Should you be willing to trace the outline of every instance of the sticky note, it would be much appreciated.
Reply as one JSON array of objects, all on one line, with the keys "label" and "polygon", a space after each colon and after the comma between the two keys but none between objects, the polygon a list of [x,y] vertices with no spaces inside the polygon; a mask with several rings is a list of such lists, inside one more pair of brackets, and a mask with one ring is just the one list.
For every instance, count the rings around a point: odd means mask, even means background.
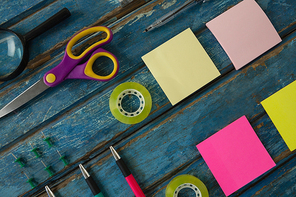
[{"label": "sticky note", "polygon": [[220,73],[190,28],[189,28],[161,45],[142,57],[143,60],[168,98],[172,105],[174,105],[182,100],[217,77],[221,74]]},{"label": "sticky note", "polygon": [[291,151],[296,150],[296,81],[293,82],[277,92],[261,102],[261,103],[264,108],[277,129],[290,150]]},{"label": "sticky note", "polygon": [[231,60],[236,70],[241,68],[268,50],[280,42],[281,42],[281,38],[264,12],[257,3],[253,0],[245,0],[223,13],[206,24],[223,48]]},{"label": "sticky note", "polygon": [[259,139],[245,116],[238,119],[202,142],[196,146],[226,196],[228,196],[253,180],[275,166],[274,162]]}]

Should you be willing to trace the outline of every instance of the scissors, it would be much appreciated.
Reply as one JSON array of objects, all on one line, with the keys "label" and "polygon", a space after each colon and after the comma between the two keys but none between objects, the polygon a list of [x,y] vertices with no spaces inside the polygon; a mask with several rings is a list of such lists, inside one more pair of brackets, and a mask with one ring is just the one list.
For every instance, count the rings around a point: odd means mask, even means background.
[{"label": "scissors", "polygon": [[[117,58],[111,53],[101,48],[100,47],[112,41],[113,35],[112,31],[108,28],[103,26],[95,26],[87,29],[77,34],[71,38],[66,47],[65,54],[62,61],[55,67],[47,72],[39,81],[34,84],[5,106],[0,110],[0,118],[8,114],[18,108],[32,99],[43,92],[50,87],[54,87],[62,82],[67,79],[85,79],[101,81],[106,81],[110,80],[115,77],[118,72],[119,64]],[[76,56],[72,52],[72,48],[77,41],[82,38],[88,35],[92,34],[97,32],[105,32],[107,35],[107,37],[93,44],[85,50],[81,54]],[[103,56],[111,59],[113,63],[113,71],[109,75],[105,76],[101,76],[94,73],[93,69],[93,65],[96,59]],[[88,56],[90,56],[86,62],[82,63],[80,62]]]}]

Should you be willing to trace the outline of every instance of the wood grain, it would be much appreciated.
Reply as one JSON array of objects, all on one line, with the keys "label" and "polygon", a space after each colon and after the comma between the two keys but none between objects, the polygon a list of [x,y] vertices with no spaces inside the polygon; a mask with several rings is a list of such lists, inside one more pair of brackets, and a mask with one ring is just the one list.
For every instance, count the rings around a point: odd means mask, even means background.
[{"label": "wood grain", "polygon": [[[114,33],[113,41],[104,48],[116,55],[120,62],[120,71],[116,78],[108,82],[100,82],[81,80],[69,80],[54,88],[49,89],[40,96],[9,115],[0,119],[1,136],[0,141],[0,196],[46,196],[44,186],[49,185],[57,196],[92,196],[78,168],[78,163],[83,163],[99,185],[105,196],[134,196],[123,177],[108,149],[109,145],[114,145],[124,159],[147,196],[164,196],[166,185],[175,175],[188,173],[196,176],[206,184],[211,196],[223,196],[224,194],[197,150],[195,145],[243,115],[247,116],[261,141],[277,164],[277,166],[230,196],[295,196],[295,152],[289,152],[287,147],[259,102],[295,80],[296,68],[295,46],[296,34],[295,30],[296,2],[292,0],[275,1],[267,0],[257,0],[258,4],[263,8],[284,41],[239,71],[235,71],[231,62],[211,32],[205,27],[205,23],[240,2],[239,0],[210,1],[192,8],[162,27],[143,34],[144,29],[158,18],[182,4],[185,0],[136,1],[126,7],[120,7],[119,1],[85,1],[81,0],[35,1],[28,2],[27,7],[19,6],[14,11],[8,10],[12,5],[22,5],[22,1],[6,1],[0,8],[3,19],[0,24],[21,33],[25,33],[64,6],[71,10],[72,16],[30,43],[30,62],[27,69],[17,79],[0,84],[0,108],[42,77],[47,71],[55,66],[61,61],[66,43],[73,34],[89,26],[100,25],[107,22]],[[188,27],[192,29],[221,73],[220,77],[193,94],[177,105],[172,106],[140,57]],[[144,85],[151,94],[153,103],[150,115],[141,123],[134,125],[124,125],[113,117],[109,109],[109,96],[116,86],[127,81],[133,81]],[[12,161],[16,160],[11,154],[23,157],[28,166],[22,169]],[[77,46],[77,50],[83,49],[97,40],[93,38],[84,40]],[[50,178],[45,171],[41,160],[47,165],[51,165],[56,175]],[[35,159],[31,151],[31,145],[39,148],[42,155],[42,159]],[[38,183],[36,188],[31,190],[24,172]],[[58,151],[66,156],[70,164],[66,168],[59,159]],[[44,136],[52,138],[54,146],[50,149],[43,140]],[[107,72],[103,62],[95,66],[102,67],[101,72]]]}]

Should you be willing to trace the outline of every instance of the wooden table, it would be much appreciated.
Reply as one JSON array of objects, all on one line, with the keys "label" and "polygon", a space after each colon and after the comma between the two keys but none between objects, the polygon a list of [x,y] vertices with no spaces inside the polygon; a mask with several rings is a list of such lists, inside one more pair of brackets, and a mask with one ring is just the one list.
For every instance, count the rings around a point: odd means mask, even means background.
[{"label": "wooden table", "polygon": [[[117,0],[104,1],[70,0],[3,0],[0,7],[1,27],[9,28],[21,34],[27,32],[63,7],[67,7],[72,13],[71,17],[30,42],[30,61],[25,71],[16,79],[0,84],[0,108],[42,77],[47,71],[55,66],[61,61],[66,44],[71,36],[84,28],[99,25],[108,25],[114,33],[114,40],[104,48],[117,56],[120,63],[119,73],[112,81],[100,82],[84,80],[68,80],[56,87],[48,90],[21,108],[0,119],[1,136],[0,141],[0,197],[13,196],[47,196],[43,186],[48,185],[57,197],[70,196],[92,196],[77,165],[82,163],[97,182],[106,197],[133,196],[132,192],[121,173],[110,153],[109,146],[113,145],[128,165],[146,196],[164,196],[166,186],[173,177],[182,174],[192,174],[204,182],[208,189],[210,196],[225,196],[197,149],[195,145],[204,140],[241,116],[246,115],[256,133],[277,165],[272,169],[230,196],[296,196],[296,153],[289,150],[260,103],[266,98],[295,80],[296,70],[296,0],[256,0],[268,16],[284,41],[240,70],[236,71],[228,57],[215,38],[204,24],[236,4],[241,0],[214,0],[195,6],[162,27],[150,32],[143,33],[144,29],[158,18],[184,3],[186,0],[138,0],[122,8]],[[193,31],[221,73],[220,77],[173,107],[140,57],[189,27]],[[109,97],[115,87],[127,81],[137,82],[146,87],[152,96],[153,104],[150,115],[143,122],[133,125],[122,124],[113,117],[109,109]],[[14,161],[17,156],[25,159],[27,166],[21,169]],[[43,156],[39,159],[35,159],[31,146],[38,147]],[[45,172],[43,163],[51,166],[55,174],[51,177]],[[37,187],[33,190],[27,182],[27,176],[35,179]],[[85,39],[77,50],[84,48],[96,40]],[[57,150],[62,155],[66,155],[69,165],[64,167]],[[50,136],[54,145],[50,149],[43,139]]]}]

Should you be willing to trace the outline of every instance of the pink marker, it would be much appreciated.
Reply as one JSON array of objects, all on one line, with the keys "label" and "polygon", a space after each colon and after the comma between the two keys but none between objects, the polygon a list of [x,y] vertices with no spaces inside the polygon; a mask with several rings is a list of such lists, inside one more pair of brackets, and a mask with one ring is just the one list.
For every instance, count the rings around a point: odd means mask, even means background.
[{"label": "pink marker", "polygon": [[119,155],[111,145],[110,148],[110,149],[116,161],[116,162],[125,178],[132,190],[136,197],[145,197],[145,196],[143,192],[139,186],[135,179],[126,165]]}]

